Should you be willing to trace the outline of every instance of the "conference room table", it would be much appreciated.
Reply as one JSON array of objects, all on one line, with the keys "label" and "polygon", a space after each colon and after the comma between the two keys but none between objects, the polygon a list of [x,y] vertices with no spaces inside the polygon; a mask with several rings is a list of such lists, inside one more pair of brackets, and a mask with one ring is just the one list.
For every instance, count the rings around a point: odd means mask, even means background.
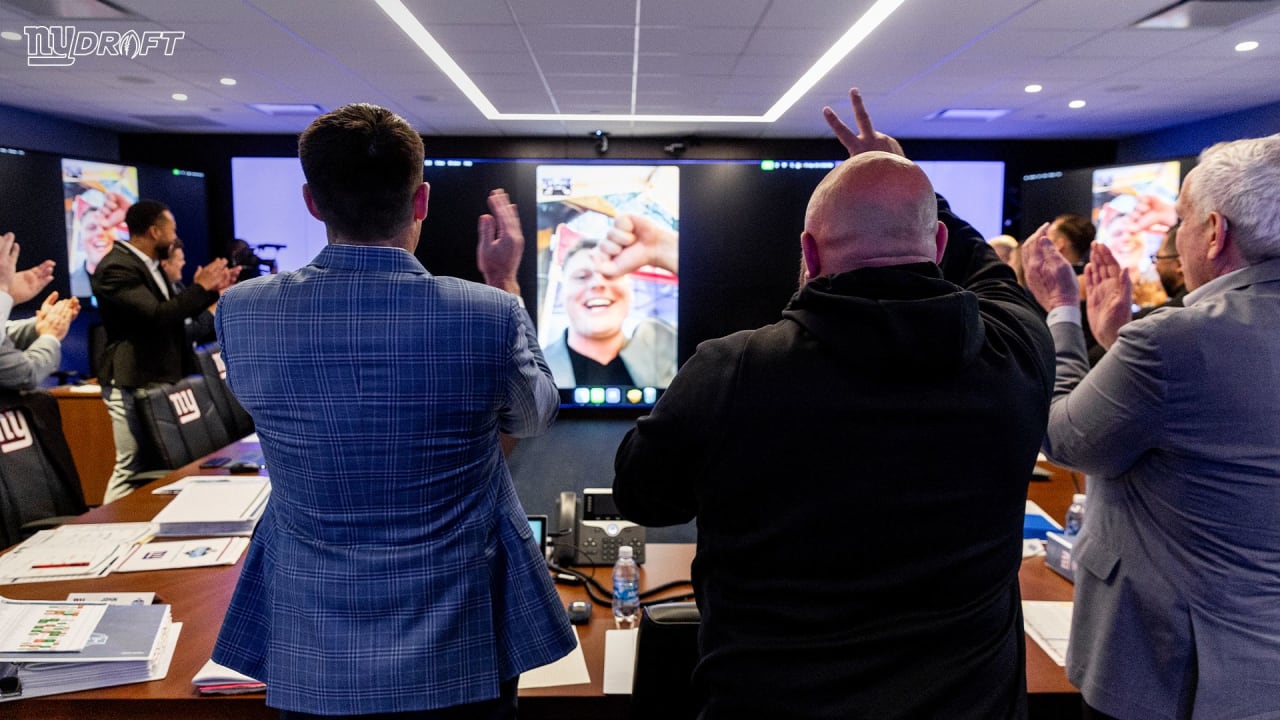
[{"label": "conference room table", "polygon": [[[119,574],[93,579],[0,586],[0,596],[29,600],[59,600],[74,592],[155,592],[155,601],[170,604],[174,620],[184,623],[168,675],[162,680],[0,703],[0,717],[16,720],[196,720],[254,720],[278,717],[276,711],[265,706],[264,694],[201,697],[190,681],[209,658],[244,559],[235,565]],[[586,684],[520,690],[521,718],[591,719],[628,717],[629,697],[602,693],[605,633],[615,626],[609,608],[595,605],[589,624],[576,626],[591,680]],[[1029,637],[1027,641],[1027,680],[1034,717],[1067,717],[1062,708],[1078,708],[1078,696],[1060,668]],[[76,522],[97,523],[148,521],[167,504],[173,496],[152,494],[150,490],[188,475],[227,475],[226,469],[200,469],[197,460],[115,502],[96,508],[78,518]],[[647,544],[647,560],[641,571],[641,591],[688,578],[694,544]],[[1020,577],[1024,600],[1070,600],[1072,585],[1045,567],[1042,557],[1023,561]],[[258,444],[241,440],[213,454],[237,458],[261,455]],[[582,585],[559,585],[562,601],[589,600]],[[608,586],[610,568],[583,568]],[[676,587],[646,603],[688,592],[689,586]],[[335,682],[359,682],[360,669],[353,666],[350,678],[335,678]]]}]

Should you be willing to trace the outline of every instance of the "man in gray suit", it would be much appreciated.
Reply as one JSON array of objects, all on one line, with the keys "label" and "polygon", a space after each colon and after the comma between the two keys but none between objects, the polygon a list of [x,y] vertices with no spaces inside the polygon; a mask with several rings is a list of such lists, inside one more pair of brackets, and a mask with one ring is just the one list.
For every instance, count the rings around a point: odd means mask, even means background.
[{"label": "man in gray suit", "polygon": [[1094,716],[1126,718],[1231,718],[1280,716],[1280,468],[1280,194],[1280,135],[1210,146],[1186,178],[1176,207],[1182,224],[1175,240],[1189,290],[1184,308],[1164,308],[1130,323],[1131,288],[1128,276],[1105,247],[1097,245],[1085,274],[1088,319],[1097,338],[1109,351],[1090,372],[1079,325],[1078,285],[1069,264],[1054,250],[1042,227],[1023,248],[1029,287],[1048,311],[1057,354],[1057,379],[1044,449],[1053,461],[1089,473],[1089,511],[1073,552],[1079,564],[1067,671]]}]

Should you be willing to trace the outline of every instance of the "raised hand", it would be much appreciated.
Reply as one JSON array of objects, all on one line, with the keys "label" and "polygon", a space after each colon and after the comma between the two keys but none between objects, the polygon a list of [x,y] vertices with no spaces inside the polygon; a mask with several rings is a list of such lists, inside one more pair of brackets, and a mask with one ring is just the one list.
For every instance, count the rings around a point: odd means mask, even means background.
[{"label": "raised hand", "polygon": [[10,285],[10,293],[16,303],[26,302],[37,295],[53,280],[55,263],[53,260],[46,260],[38,265],[15,274]]},{"label": "raised hand", "polygon": [[35,331],[40,335],[50,335],[59,340],[64,339],[68,332],[72,322],[78,314],[80,307],[78,299],[74,298],[58,301],[58,294],[55,290],[48,296],[36,314]]},{"label": "raised hand", "polygon": [[1101,243],[1095,243],[1091,251],[1089,264],[1085,267],[1084,278],[1086,304],[1089,326],[1095,338],[1102,347],[1109,349],[1117,339],[1120,328],[1132,318],[1132,282],[1128,272],[1120,265],[1109,248]]},{"label": "raised hand", "polygon": [[482,214],[478,220],[477,264],[487,284],[520,295],[517,273],[524,247],[524,240],[516,205],[512,204],[504,190],[499,188],[491,191],[487,201],[492,214]]},{"label": "raised hand", "polygon": [[[13,232],[0,234],[0,292],[10,293],[16,270],[19,248]],[[19,301],[15,297],[15,304]]]},{"label": "raised hand", "polygon": [[646,265],[660,267],[678,275],[678,234],[659,222],[641,215],[624,214],[616,217],[605,238],[595,250],[596,268],[602,275],[612,278],[626,274]]},{"label": "raised hand", "polygon": [[822,110],[825,119],[837,138],[852,157],[866,151],[883,151],[906,157],[897,140],[885,134],[875,131],[859,90],[852,87],[849,92],[852,105],[857,133],[850,129],[829,106],[824,106]]},{"label": "raised hand", "polygon": [[1023,244],[1020,250],[1025,278],[1029,289],[1046,312],[1062,306],[1079,306],[1079,283],[1073,268],[1054,246],[1048,235],[1049,223],[1043,223]]},{"label": "raised hand", "polygon": [[216,258],[207,265],[197,267],[193,277],[193,282],[209,291],[221,292],[234,283],[240,272],[240,266],[228,266],[227,260],[223,258]]}]

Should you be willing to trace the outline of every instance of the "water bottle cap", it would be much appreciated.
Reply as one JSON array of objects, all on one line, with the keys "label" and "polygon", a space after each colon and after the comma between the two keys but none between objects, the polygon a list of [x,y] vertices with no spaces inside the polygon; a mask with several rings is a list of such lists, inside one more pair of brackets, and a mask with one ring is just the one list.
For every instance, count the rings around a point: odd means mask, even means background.
[{"label": "water bottle cap", "polygon": [[618,548],[618,559],[629,559],[633,558],[633,548],[628,545],[623,545]]},{"label": "water bottle cap", "polygon": [[1087,495],[1084,493],[1077,493],[1073,495],[1072,500],[1073,504],[1085,504]]}]

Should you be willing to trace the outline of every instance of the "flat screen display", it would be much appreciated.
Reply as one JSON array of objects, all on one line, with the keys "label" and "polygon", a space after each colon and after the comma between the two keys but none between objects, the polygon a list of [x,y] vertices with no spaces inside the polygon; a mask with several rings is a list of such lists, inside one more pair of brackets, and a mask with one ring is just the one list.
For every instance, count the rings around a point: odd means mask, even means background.
[{"label": "flat screen display", "polygon": [[1175,161],[1129,165],[1095,169],[1092,174],[1092,217],[1097,229],[1097,240],[1108,247],[1122,266],[1128,269],[1133,283],[1135,304],[1142,306],[1159,305],[1167,299],[1150,256],[1158,252],[1168,230],[1177,220],[1174,208],[1180,187],[1181,162]]},{"label": "flat screen display", "polygon": [[118,241],[128,241],[129,233],[124,221],[126,210],[139,200],[138,169],[133,166],[64,158],[61,162],[67,249],[71,293],[78,297],[91,297],[90,277],[99,263]]}]

